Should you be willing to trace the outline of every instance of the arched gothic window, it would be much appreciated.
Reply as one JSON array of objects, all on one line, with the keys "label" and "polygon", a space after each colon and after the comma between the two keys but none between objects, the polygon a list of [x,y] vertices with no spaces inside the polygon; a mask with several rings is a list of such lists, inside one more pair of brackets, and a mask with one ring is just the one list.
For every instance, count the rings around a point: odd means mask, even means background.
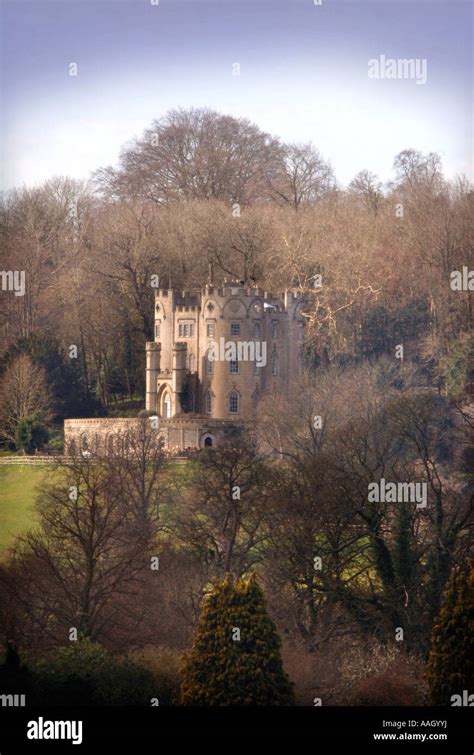
[{"label": "arched gothic window", "polygon": [[163,406],[162,415],[165,418],[170,418],[171,416],[171,398],[169,392],[166,392],[163,398],[162,408]]}]

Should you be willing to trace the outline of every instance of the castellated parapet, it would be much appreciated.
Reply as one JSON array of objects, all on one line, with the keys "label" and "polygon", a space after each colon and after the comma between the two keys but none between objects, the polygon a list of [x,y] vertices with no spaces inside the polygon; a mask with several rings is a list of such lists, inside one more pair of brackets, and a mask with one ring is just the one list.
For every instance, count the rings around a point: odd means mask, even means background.
[{"label": "castellated parapet", "polygon": [[[265,394],[275,391],[289,392],[292,383],[300,373],[303,327],[301,294],[290,290],[275,295],[258,288],[245,287],[240,283],[229,282],[220,286],[208,285],[199,290],[183,291],[160,289],[155,293],[154,340],[146,343],[146,410],[159,416],[164,444],[172,450],[216,444],[227,426],[247,426],[254,420],[259,399]],[[114,422],[123,423],[127,420],[71,420],[65,422],[65,440],[77,439],[93,429],[96,438],[106,439]]]}]

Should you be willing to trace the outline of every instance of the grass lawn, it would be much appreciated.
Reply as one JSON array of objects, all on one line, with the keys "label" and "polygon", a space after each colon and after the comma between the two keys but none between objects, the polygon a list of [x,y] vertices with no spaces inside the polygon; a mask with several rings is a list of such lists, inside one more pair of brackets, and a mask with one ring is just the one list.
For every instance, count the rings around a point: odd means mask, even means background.
[{"label": "grass lawn", "polygon": [[[0,561],[4,558],[6,551],[12,544],[16,536],[23,533],[35,523],[33,506],[38,487],[51,475],[51,465],[15,465],[0,465]],[[166,477],[171,486],[176,485],[189,484],[196,466],[194,462],[178,463],[172,460],[167,464]]]},{"label": "grass lawn", "polygon": [[47,465],[41,466],[4,465],[0,467],[0,560],[4,557],[7,548],[12,544],[15,537],[26,530],[34,524],[33,513],[33,505],[38,486],[46,479],[51,470]]}]

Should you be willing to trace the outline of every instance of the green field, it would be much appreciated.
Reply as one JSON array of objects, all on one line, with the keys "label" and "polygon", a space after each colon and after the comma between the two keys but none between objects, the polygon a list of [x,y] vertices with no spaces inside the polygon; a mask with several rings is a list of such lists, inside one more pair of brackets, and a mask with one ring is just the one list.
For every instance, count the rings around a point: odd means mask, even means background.
[{"label": "green field", "polygon": [[0,470],[0,559],[4,557],[6,550],[13,542],[15,537],[26,530],[34,524],[34,516],[33,505],[38,486],[42,484],[46,479],[50,470],[47,465],[39,466],[1,465]]},{"label": "green field", "polygon": [[[7,550],[12,544],[16,536],[24,532],[35,523],[34,504],[35,498],[42,483],[46,481],[51,474],[52,467],[48,465],[12,465],[0,465],[0,561],[5,555]],[[167,475],[169,483],[190,483],[195,466],[192,461],[182,464],[171,461],[167,466]]]}]

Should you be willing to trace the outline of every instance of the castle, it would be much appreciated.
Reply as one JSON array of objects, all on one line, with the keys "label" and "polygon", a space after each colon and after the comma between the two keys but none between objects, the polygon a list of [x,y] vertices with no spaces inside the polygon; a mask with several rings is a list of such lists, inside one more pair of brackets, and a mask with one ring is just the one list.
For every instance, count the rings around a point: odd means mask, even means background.
[{"label": "castle", "polygon": [[[157,290],[155,296],[154,341],[146,343],[146,416],[158,416],[160,434],[167,449],[173,451],[217,445],[225,430],[231,426],[246,427],[253,422],[260,396],[274,391],[287,392],[300,372],[303,333],[302,302],[300,293],[288,290],[275,296],[258,288],[248,288],[239,283],[225,283],[221,288],[210,284],[197,291]],[[65,420],[65,447],[72,453],[79,448],[85,450],[111,447],[113,435],[134,427],[139,418]]]}]

